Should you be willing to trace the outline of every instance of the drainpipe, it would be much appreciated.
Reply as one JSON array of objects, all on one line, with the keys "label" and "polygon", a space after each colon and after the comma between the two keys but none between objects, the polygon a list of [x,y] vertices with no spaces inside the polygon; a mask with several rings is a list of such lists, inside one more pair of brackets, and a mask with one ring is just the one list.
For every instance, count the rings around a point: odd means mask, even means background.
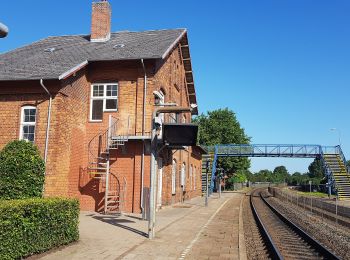
[{"label": "drainpipe", "polygon": [[[146,216],[143,204],[144,204],[144,190],[143,192],[144,184],[144,174],[145,154],[145,141],[143,140],[142,152],[141,163],[141,203],[140,201],[141,206],[142,218],[146,220]],[[144,136],[145,132],[146,109],[146,103],[147,83],[147,76],[143,58],[141,61],[144,73],[144,80],[143,99],[143,112],[142,131],[142,136]]]},{"label": "drainpipe", "polygon": [[47,162],[48,146],[49,138],[50,124],[51,114],[52,100],[52,96],[51,94],[45,86],[43,82],[43,79],[40,79],[40,84],[44,90],[45,90],[49,97],[49,103],[48,110],[47,121],[46,134],[45,147],[44,156],[45,166]]}]

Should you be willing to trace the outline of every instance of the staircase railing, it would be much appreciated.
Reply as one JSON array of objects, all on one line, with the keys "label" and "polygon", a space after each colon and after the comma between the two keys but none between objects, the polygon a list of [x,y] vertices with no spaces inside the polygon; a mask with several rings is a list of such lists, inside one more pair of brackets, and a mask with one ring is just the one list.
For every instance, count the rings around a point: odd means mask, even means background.
[{"label": "staircase railing", "polygon": [[114,117],[110,116],[109,121],[109,127],[105,130],[95,135],[90,141],[88,145],[88,153],[89,151],[88,158],[89,166],[94,165],[94,164],[98,165],[98,159],[101,155],[102,152],[105,152],[109,150],[111,137],[112,137],[114,133],[116,133],[117,129],[118,119]]},{"label": "staircase railing", "polygon": [[327,163],[324,158],[324,151],[323,147],[320,147],[320,159],[325,171],[326,175],[328,178],[328,179],[333,181],[333,178],[332,171]]},{"label": "staircase railing", "polygon": [[343,152],[339,144],[338,146],[337,144],[336,148],[345,166],[345,168],[348,174],[350,174],[349,167],[347,166],[347,162]]}]

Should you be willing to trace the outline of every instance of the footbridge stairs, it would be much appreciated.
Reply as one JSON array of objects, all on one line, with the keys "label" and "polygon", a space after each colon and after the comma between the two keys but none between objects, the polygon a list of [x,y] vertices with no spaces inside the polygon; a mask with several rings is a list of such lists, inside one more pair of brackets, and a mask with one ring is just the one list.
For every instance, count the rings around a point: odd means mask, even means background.
[{"label": "footbridge stairs", "polygon": [[206,147],[210,155],[203,159],[211,161],[211,172],[210,189],[212,193],[214,186],[216,167],[216,162],[219,157],[274,157],[297,158],[317,158],[321,160],[326,175],[328,179],[328,183],[330,183],[336,191],[339,199],[350,200],[350,172],[346,165],[346,160],[344,155],[340,146],[303,145],[294,145],[290,144],[286,145],[276,144],[226,144]]}]

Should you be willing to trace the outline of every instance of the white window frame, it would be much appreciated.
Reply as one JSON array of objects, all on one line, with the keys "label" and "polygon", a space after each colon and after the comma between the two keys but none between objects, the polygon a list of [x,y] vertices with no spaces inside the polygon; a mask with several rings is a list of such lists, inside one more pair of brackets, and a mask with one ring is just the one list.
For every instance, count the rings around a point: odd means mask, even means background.
[{"label": "white window frame", "polygon": [[196,166],[194,166],[193,171],[193,190],[196,190]]},{"label": "white window frame", "polygon": [[184,162],[182,163],[181,172],[181,181],[180,183],[183,191],[185,191],[186,183],[186,163]]},{"label": "white window frame", "polygon": [[175,195],[176,193],[176,175],[177,167],[177,163],[175,159],[173,159],[172,164],[172,195]]},{"label": "white window frame", "polygon": [[[90,97],[90,111],[89,120],[92,122],[100,122],[104,120],[102,119],[92,119],[93,100],[103,100],[103,111],[101,112],[114,112],[118,111],[119,99],[119,86],[118,82],[113,82],[115,83],[97,83],[91,84]],[[116,85],[117,87],[117,95],[115,96],[107,96],[107,86],[110,85]],[[113,99],[117,100],[117,108],[115,109],[106,109],[106,100],[109,99]],[[98,85],[103,85],[103,96],[99,96],[95,97],[93,96],[93,92],[94,86],[100,86]]]},{"label": "white window frame", "polygon": [[189,172],[190,186],[190,190],[193,190],[193,166],[191,163]]},{"label": "white window frame", "polygon": [[[26,105],[26,106],[21,107],[21,115],[20,128],[20,132],[19,139],[21,140],[25,140],[30,141],[26,139],[24,139],[23,134],[23,127],[26,126],[34,126],[34,137],[33,144],[35,141],[36,123],[37,121],[37,107],[35,106],[30,105]],[[24,122],[24,117],[25,119],[24,111],[27,109],[35,109],[35,122]]]}]

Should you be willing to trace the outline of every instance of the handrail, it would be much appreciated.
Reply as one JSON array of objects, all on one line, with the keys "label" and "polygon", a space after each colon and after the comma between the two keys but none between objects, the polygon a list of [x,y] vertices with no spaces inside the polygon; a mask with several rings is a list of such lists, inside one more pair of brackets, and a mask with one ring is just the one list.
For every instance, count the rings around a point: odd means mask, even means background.
[{"label": "handrail", "polygon": [[342,150],[340,145],[337,145],[336,147],[338,150],[338,152],[341,158],[342,159],[346,169],[347,173],[350,174],[349,167],[347,166],[347,162],[344,154]]},{"label": "handrail", "polygon": [[227,156],[240,157],[244,156],[249,157],[295,157],[316,158],[320,155],[321,145],[315,145],[285,144],[281,145],[277,144],[229,144],[227,145],[217,145],[217,152],[219,156]]},{"label": "handrail", "polygon": [[112,116],[109,118],[115,121],[112,122],[110,119],[109,127],[105,130],[98,133],[89,141],[88,145],[89,157],[88,155],[89,164],[92,164],[97,157],[99,157],[102,151],[107,151],[109,148],[110,137],[112,136],[112,133],[116,131],[117,127],[118,119]]}]

